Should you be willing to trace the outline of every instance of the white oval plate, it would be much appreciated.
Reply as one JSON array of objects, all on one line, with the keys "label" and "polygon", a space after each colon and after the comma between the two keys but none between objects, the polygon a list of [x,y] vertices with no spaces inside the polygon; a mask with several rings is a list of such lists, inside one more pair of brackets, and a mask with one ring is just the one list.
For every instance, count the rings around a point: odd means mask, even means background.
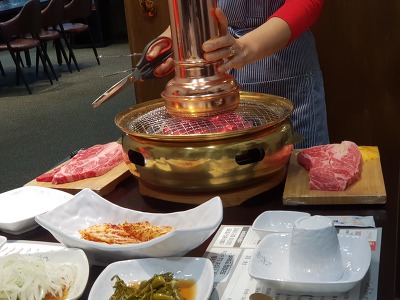
[{"label": "white oval plate", "polygon": [[214,277],[214,271],[213,266],[210,260],[205,258],[175,257],[173,258],[148,258],[116,262],[108,265],[98,277],[93,285],[89,295],[89,300],[109,299],[114,292],[114,283],[111,279],[114,275],[118,275],[123,280],[127,283],[139,282],[150,279],[153,275],[168,272],[172,272],[175,278],[183,280],[190,279],[196,281],[196,297],[192,300],[201,300],[208,299],[212,292]]},{"label": "white oval plate", "polygon": [[263,238],[253,252],[249,265],[249,274],[255,278],[267,281],[272,287],[282,291],[291,291],[317,295],[329,295],[346,292],[353,288],[365,275],[369,268],[371,260],[371,249],[368,240],[359,236],[354,236],[338,235],[342,258],[345,269],[343,277],[337,281],[328,281],[306,282],[295,281],[290,278],[289,269],[289,250],[291,233],[272,233]]},{"label": "white oval plate", "polygon": [[89,265],[88,260],[85,254],[81,249],[65,248],[58,244],[50,243],[32,243],[20,241],[11,241],[4,245],[0,252],[0,257],[15,253],[20,253],[23,255],[38,256],[43,258],[50,262],[74,265],[77,271],[77,276],[74,283],[70,289],[68,295],[68,299],[73,300],[78,299],[83,293],[87,283],[89,275]]},{"label": "white oval plate", "polygon": [[66,202],[74,196],[65,192],[49,188],[30,186],[25,186],[23,187],[8,191],[0,194],[0,230],[8,233],[17,235],[31,230],[39,226],[35,221],[35,216],[46,212]]},{"label": "white oval plate", "polygon": [[[84,250],[91,264],[104,265],[120,260],[138,258],[184,256],[188,252],[200,245],[212,235],[221,223],[223,215],[223,209],[220,197],[215,197],[194,208],[184,211],[169,213],[148,213],[124,208],[110,202],[88,189],[84,189],[73,197],[70,201],[46,213],[36,217],[36,221],[43,227],[51,232],[58,241],[69,247],[80,248]],[[85,240],[81,238],[79,231],[93,225],[105,223],[116,224],[126,222],[135,222],[149,221],[152,225],[172,226],[175,230],[164,235],[143,243],[122,245],[101,243]]]},{"label": "white oval plate", "polygon": [[255,220],[252,225],[252,229],[262,238],[269,233],[287,232],[291,232],[293,228],[294,223],[297,219],[301,217],[310,216],[310,214],[308,213],[294,211],[290,211],[270,210],[271,211],[266,211],[260,214]]}]

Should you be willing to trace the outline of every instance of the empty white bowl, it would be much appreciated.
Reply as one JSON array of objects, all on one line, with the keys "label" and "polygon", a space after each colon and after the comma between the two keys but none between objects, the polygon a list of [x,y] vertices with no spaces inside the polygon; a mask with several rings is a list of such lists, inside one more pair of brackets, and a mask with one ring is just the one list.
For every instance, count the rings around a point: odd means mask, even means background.
[{"label": "empty white bowl", "polygon": [[0,248],[7,242],[7,238],[3,236],[0,236]]},{"label": "empty white bowl", "polygon": [[262,238],[269,233],[286,232],[291,232],[293,228],[295,221],[301,217],[310,216],[310,214],[308,213],[293,211],[270,210],[262,213],[256,218],[252,225],[252,229]]},{"label": "empty white bowl", "polygon": [[315,215],[300,218],[295,221],[290,242],[289,259],[289,265],[290,275],[293,280],[298,280],[314,282],[317,281],[337,281],[343,276],[344,268],[342,260],[338,236],[332,220],[327,217]]},{"label": "empty white bowl", "polygon": [[50,188],[33,186],[26,186],[8,191],[0,194],[0,230],[4,231],[4,232],[17,235],[32,230],[39,226],[35,221],[35,216],[46,212],[66,202],[74,196],[70,194],[59,190]]}]

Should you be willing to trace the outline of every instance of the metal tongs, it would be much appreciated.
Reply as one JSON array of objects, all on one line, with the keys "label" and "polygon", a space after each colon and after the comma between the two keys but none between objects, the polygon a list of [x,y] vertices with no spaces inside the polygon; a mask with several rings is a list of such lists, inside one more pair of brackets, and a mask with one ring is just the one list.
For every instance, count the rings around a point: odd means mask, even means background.
[{"label": "metal tongs", "polygon": [[[119,81],[111,87],[106,91],[92,103],[92,107],[95,108],[99,106],[104,102],[108,100],[117,94],[122,90],[131,84],[135,83],[138,79],[143,80],[151,78],[158,78],[163,77],[171,73],[175,69],[172,68],[166,72],[161,73],[157,72],[160,65],[168,59],[172,54],[172,40],[167,37],[158,37],[147,44],[142,53],[141,58],[134,68],[131,73]],[[154,58],[149,58],[148,53],[157,45],[161,45],[162,47],[159,55]]]}]

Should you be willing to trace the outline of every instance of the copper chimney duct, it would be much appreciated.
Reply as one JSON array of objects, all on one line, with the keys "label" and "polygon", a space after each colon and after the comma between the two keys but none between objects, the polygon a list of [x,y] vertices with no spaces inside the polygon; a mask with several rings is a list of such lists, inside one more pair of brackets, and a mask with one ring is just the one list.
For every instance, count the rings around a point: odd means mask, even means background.
[{"label": "copper chimney duct", "polygon": [[209,62],[204,59],[204,52],[201,45],[207,40],[219,36],[218,25],[212,14],[212,9],[217,7],[217,0],[168,0],[169,8],[175,67],[175,77],[168,82],[162,95],[167,109],[174,115],[182,117],[200,117],[214,115],[233,110],[238,106],[240,98],[239,93],[239,89],[233,76],[226,73],[218,74],[215,69],[224,61],[213,62]]}]

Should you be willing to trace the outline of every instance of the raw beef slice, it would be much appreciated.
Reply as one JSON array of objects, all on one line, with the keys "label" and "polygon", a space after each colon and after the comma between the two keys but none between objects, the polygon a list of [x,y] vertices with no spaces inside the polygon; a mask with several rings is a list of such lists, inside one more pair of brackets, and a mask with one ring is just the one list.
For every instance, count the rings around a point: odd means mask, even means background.
[{"label": "raw beef slice", "polygon": [[303,150],[297,154],[297,162],[304,167],[309,173],[309,186],[311,190],[339,191],[343,191],[349,186],[361,178],[362,157],[357,145],[353,142],[345,141],[339,144],[331,144],[313,147]]},{"label": "raw beef slice", "polygon": [[102,145],[96,145],[84,150],[79,151],[69,162],[55,169],[36,178],[37,181],[50,182],[54,184],[59,184],[81,180],[87,178],[100,176],[106,173],[118,165],[126,159],[126,155],[121,145],[117,141]]}]

